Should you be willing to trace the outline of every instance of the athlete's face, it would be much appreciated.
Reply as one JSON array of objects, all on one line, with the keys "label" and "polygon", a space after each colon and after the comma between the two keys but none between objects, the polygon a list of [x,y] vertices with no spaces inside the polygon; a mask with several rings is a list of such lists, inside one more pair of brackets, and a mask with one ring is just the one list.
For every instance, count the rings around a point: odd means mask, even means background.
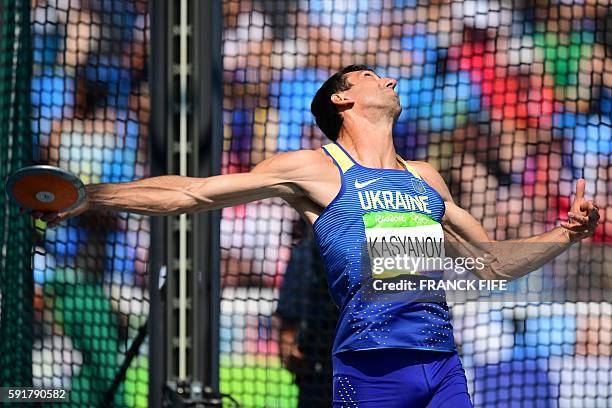
[{"label": "athlete's face", "polygon": [[351,72],[345,75],[346,78],[351,85],[349,90],[342,92],[342,96],[349,99],[356,105],[365,110],[373,108],[375,110],[385,109],[389,111],[393,116],[395,120],[401,111],[399,96],[395,91],[397,83],[396,79],[385,77],[380,77],[372,71],[363,70]]}]

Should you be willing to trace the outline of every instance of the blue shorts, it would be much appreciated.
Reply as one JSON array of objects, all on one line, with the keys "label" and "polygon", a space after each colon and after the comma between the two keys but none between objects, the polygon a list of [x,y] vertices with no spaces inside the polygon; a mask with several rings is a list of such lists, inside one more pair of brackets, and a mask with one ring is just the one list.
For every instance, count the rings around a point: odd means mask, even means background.
[{"label": "blue shorts", "polygon": [[466,376],[457,353],[404,349],[381,349],[343,352],[332,357],[333,367],[333,408],[381,408],[418,408],[422,407],[433,408],[443,407],[458,408],[473,408],[468,392]]}]

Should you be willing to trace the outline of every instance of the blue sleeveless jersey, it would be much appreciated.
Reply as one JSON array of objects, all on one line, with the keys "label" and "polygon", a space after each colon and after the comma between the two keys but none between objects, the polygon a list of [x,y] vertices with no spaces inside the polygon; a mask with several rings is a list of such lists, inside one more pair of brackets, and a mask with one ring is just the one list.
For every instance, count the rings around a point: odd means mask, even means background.
[{"label": "blue sleeveless jersey", "polygon": [[384,231],[413,231],[406,228],[396,229],[404,220],[416,220],[416,225],[428,225],[420,228],[427,232],[430,227],[439,237],[442,233],[440,221],[445,211],[444,202],[438,193],[422,179],[412,167],[398,156],[398,160],[407,170],[366,168],[360,165],[336,142],[324,146],[325,153],[329,154],[340,171],[342,183],[339,193],[323,211],[313,225],[314,234],[326,269],[330,293],[340,310],[332,354],[350,350],[393,348],[420,349],[442,351],[455,351],[455,346],[449,312],[443,291],[434,299],[412,301],[409,296],[389,299],[372,295],[372,283],[377,276],[372,268],[374,254],[378,247],[368,253],[368,243],[385,241]]}]

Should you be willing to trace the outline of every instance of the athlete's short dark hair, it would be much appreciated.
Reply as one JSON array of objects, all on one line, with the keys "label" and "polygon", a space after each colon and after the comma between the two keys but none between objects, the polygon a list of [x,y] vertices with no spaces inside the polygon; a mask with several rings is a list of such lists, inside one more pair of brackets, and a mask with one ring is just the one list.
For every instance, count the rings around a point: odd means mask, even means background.
[{"label": "athlete's short dark hair", "polygon": [[315,118],[317,125],[330,140],[335,141],[338,137],[343,121],[342,117],[334,104],[331,100],[331,96],[336,93],[349,90],[351,86],[344,74],[352,72],[365,70],[374,72],[373,69],[365,65],[349,65],[339,71],[326,80],[316,93],[311,104],[311,111]]}]

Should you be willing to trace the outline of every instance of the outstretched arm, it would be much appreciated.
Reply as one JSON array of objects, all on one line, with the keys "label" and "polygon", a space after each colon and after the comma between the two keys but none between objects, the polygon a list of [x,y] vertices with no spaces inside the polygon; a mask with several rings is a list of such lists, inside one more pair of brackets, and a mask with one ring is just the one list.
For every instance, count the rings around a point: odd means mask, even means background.
[{"label": "outstretched arm", "polygon": [[443,226],[451,254],[457,256],[483,257],[486,261],[484,270],[473,270],[482,279],[516,279],[542,266],[564,251],[575,242],[593,235],[599,220],[598,209],[589,201],[584,199],[585,181],[581,179],[576,184],[576,195],[569,214],[569,220],[558,227],[544,233],[523,239],[497,241],[490,239],[482,225],[469,213],[455,204],[447,187],[439,173],[429,165],[423,165],[418,168],[422,177],[440,193],[445,202],[446,210],[443,220]]},{"label": "outstretched arm", "polygon": [[260,163],[248,173],[241,173],[198,178],[170,175],[140,179],[132,182],[95,184],[87,185],[87,199],[82,205],[69,212],[44,214],[35,214],[54,225],[63,220],[72,217],[90,209],[121,212],[130,212],[151,215],[170,215],[186,213],[193,213],[231,206],[272,197],[279,197],[289,199],[296,198],[304,194],[299,182],[308,178],[308,167],[306,163],[319,153],[312,151],[298,151],[278,154]]}]

